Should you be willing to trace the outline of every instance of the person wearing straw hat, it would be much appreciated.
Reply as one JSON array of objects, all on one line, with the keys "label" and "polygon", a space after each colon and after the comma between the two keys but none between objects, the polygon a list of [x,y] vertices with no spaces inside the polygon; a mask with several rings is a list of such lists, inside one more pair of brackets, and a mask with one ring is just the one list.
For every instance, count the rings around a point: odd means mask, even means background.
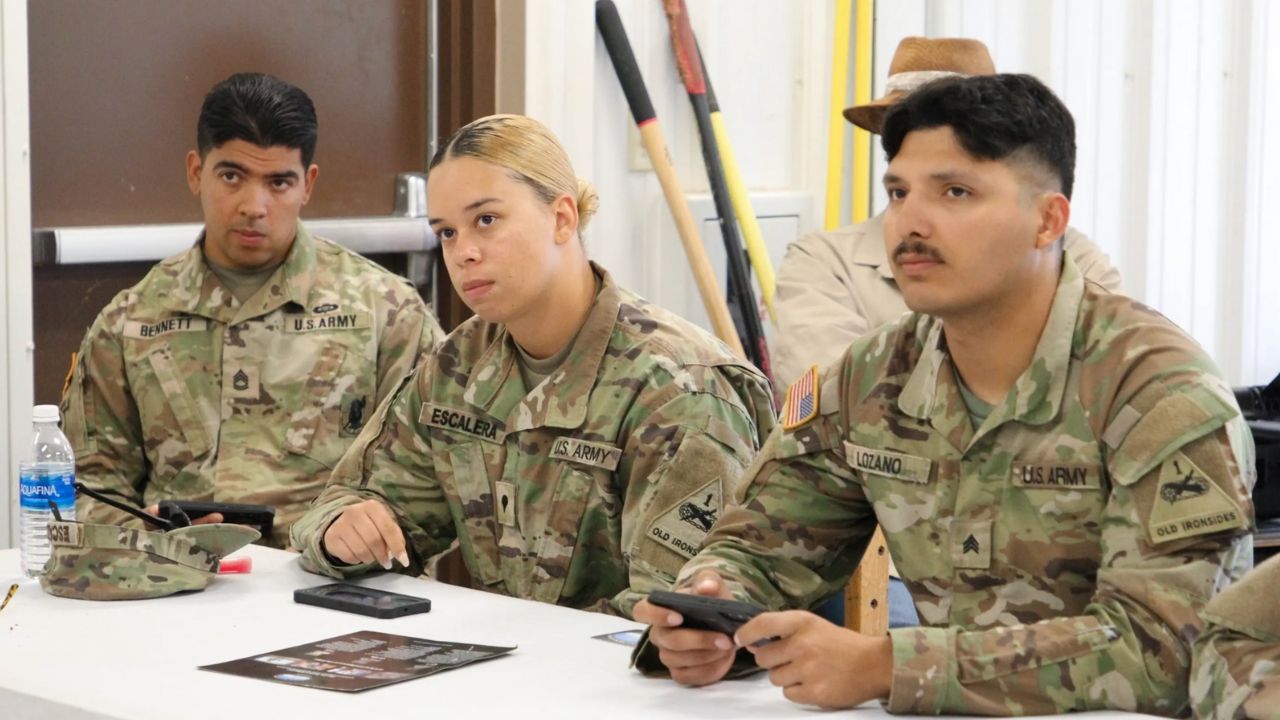
[{"label": "person wearing straw hat", "polygon": [[[795,381],[813,364],[823,367],[837,360],[853,341],[908,311],[886,257],[882,213],[862,223],[833,230],[810,233],[791,243],[778,272],[776,293],[777,339],[771,348],[775,380],[781,388]],[[908,37],[901,41],[892,59],[883,97],[844,110],[846,120],[872,133],[879,134],[885,113],[914,89],[928,81],[947,76],[991,75],[997,71],[985,44],[973,39]],[[1113,292],[1120,291],[1121,278],[1104,253],[1081,232],[1068,227],[1064,248],[1087,278]]]}]

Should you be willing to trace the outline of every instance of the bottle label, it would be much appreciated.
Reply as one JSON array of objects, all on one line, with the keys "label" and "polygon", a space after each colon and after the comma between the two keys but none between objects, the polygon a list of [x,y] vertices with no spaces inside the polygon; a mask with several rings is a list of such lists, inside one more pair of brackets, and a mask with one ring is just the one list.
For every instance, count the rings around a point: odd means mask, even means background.
[{"label": "bottle label", "polygon": [[20,505],[23,510],[32,510],[49,511],[49,501],[52,500],[61,512],[73,511],[75,505],[74,472],[40,469],[23,472],[20,477]]}]

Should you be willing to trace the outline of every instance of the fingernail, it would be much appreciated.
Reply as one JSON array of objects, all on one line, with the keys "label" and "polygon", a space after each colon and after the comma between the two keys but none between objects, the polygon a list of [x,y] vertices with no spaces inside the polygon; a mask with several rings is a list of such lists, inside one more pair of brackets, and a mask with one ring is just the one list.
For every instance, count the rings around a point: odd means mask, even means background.
[{"label": "fingernail", "polygon": [[408,568],[410,564],[409,559],[407,552],[402,552],[398,557],[398,558],[403,567]]},{"label": "fingernail", "polygon": [[715,640],[715,646],[721,650],[728,650],[733,648],[734,644],[726,636],[718,636]]},{"label": "fingernail", "polygon": [[390,571],[391,565],[391,558],[389,557],[381,562],[383,568]]},{"label": "fingernail", "polygon": [[676,625],[680,623],[682,619],[680,615],[674,613],[670,613],[667,618],[668,625]]}]

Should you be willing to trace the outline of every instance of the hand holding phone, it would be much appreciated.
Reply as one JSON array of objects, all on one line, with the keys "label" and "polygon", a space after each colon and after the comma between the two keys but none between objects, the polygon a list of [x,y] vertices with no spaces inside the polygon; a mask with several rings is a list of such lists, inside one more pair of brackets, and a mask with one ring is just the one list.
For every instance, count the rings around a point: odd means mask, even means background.
[{"label": "hand holding phone", "polygon": [[[709,684],[723,678],[732,667],[738,652],[730,627],[722,626],[715,633],[694,628],[696,611],[686,614],[686,599],[698,597],[733,600],[724,580],[714,570],[701,570],[690,580],[688,589],[695,594],[675,593],[656,593],[635,604],[632,614],[635,620],[649,625],[648,645],[637,657],[637,667],[643,662],[647,665],[646,672],[658,670],[651,659],[652,648],[657,650],[658,660],[670,673],[672,679],[681,684],[696,686]],[[679,596],[663,605],[664,599]]]},{"label": "hand holding phone", "polygon": [[764,610],[758,606],[738,601],[706,596],[658,590],[650,592],[648,599],[650,603],[681,613],[683,620],[681,627],[723,633],[732,637],[741,626]]},{"label": "hand holding phone", "polygon": [[265,505],[177,500],[162,500],[158,506],[158,515],[166,520],[184,519],[185,523],[180,521],[176,526],[182,526],[210,514],[220,514],[224,523],[248,525],[259,530],[265,539],[271,536],[276,508]]}]

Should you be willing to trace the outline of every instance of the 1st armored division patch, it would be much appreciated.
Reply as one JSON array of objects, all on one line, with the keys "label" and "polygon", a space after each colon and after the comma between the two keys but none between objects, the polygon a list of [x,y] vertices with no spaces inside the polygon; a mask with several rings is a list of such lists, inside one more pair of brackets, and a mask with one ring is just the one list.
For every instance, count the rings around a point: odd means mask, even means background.
[{"label": "1st armored division patch", "polygon": [[652,538],[686,558],[692,558],[698,551],[703,540],[718,518],[723,503],[722,480],[717,477],[681,499],[678,503],[659,515],[647,531]]},{"label": "1st armored division patch", "polygon": [[1148,530],[1151,541],[1156,544],[1184,538],[1246,527],[1247,520],[1237,503],[1221,488],[1210,480],[1189,458],[1179,452],[1167,459],[1161,467],[1158,489],[1148,521]]}]

